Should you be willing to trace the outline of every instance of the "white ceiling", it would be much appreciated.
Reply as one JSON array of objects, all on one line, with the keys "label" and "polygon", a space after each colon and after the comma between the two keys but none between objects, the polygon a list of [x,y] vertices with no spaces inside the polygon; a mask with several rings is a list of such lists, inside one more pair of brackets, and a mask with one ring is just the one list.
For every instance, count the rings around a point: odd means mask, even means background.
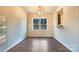
[{"label": "white ceiling", "polygon": [[[44,13],[52,13],[56,10],[57,6],[43,6],[44,9],[43,10]],[[26,12],[29,13],[36,13],[37,12],[36,7],[38,6],[25,6],[23,7]]]}]

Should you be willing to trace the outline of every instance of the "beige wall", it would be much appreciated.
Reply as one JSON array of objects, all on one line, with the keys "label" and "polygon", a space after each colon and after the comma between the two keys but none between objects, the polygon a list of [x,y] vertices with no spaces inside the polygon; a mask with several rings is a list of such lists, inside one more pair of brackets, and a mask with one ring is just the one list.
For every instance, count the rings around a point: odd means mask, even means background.
[{"label": "beige wall", "polygon": [[54,32],[54,37],[68,48],[72,51],[79,51],[79,7],[76,6],[72,7],[74,6],[69,7],[65,6],[67,7],[63,7],[63,24],[64,28],[59,28],[55,27],[57,26],[57,13],[56,12],[61,9],[61,7],[57,9],[53,16],[54,22],[54,29],[53,34]]},{"label": "beige wall", "polygon": [[28,36],[40,36],[38,37],[43,36],[47,36],[45,37],[49,36],[48,37],[52,36],[52,32],[53,26],[52,28],[53,23],[53,19],[51,18],[53,18],[52,14],[45,14],[40,17],[43,18],[47,18],[48,20],[48,30],[46,31],[32,31],[32,19],[35,18],[39,18],[37,14],[30,13],[29,12],[27,17],[28,19],[27,23],[28,21]]},{"label": "beige wall", "polygon": [[6,17],[7,23],[7,30],[6,28],[7,32],[7,39],[5,43],[1,46],[0,47],[0,51],[6,51],[13,46],[18,42],[24,39],[24,38],[26,34],[26,20],[27,20],[25,11],[20,7],[15,6],[17,7],[13,6],[15,7],[11,6],[7,6],[9,7],[5,6],[1,7],[0,5],[0,13],[1,17],[2,15]]}]

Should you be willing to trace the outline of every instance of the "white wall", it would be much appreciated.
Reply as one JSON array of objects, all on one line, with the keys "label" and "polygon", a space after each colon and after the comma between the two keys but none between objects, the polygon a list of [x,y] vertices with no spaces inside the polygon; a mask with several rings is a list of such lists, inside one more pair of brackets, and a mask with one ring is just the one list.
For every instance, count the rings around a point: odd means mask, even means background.
[{"label": "white wall", "polygon": [[20,7],[15,6],[17,7],[13,6],[9,7],[5,6],[7,7],[0,7],[0,15],[2,15],[6,17],[7,19],[7,38],[6,42],[2,45],[0,47],[0,51],[7,51],[15,45],[24,39],[26,35],[27,30],[26,29],[26,14],[24,10]]},{"label": "white wall", "polygon": [[53,17],[54,21],[54,37],[68,48],[72,51],[79,51],[79,7],[75,7],[71,6],[72,7],[63,7],[63,18],[64,28],[63,29],[61,28],[57,28],[56,26],[57,22],[56,24],[57,20],[57,14],[55,13],[59,10],[58,9],[60,9],[60,8],[57,9],[57,10],[54,14],[53,16],[54,18]]}]

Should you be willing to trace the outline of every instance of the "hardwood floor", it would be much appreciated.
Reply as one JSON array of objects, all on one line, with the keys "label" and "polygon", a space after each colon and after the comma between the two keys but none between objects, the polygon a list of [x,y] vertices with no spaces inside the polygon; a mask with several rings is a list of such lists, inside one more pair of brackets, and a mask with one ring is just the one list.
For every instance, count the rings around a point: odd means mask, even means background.
[{"label": "hardwood floor", "polygon": [[7,52],[70,52],[70,50],[69,50],[56,40],[54,38],[50,37],[51,38],[28,38],[24,40],[18,44],[10,50]]}]

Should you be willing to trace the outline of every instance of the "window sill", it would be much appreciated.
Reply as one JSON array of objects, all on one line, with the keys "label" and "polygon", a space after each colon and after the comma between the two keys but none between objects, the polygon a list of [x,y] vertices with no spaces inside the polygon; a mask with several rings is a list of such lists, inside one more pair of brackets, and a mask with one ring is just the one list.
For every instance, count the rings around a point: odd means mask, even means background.
[{"label": "window sill", "polygon": [[32,31],[47,31],[49,29],[41,30],[43,29],[35,30],[32,29]]},{"label": "window sill", "polygon": [[55,27],[59,28],[63,28],[65,26],[61,25],[58,25]]}]

